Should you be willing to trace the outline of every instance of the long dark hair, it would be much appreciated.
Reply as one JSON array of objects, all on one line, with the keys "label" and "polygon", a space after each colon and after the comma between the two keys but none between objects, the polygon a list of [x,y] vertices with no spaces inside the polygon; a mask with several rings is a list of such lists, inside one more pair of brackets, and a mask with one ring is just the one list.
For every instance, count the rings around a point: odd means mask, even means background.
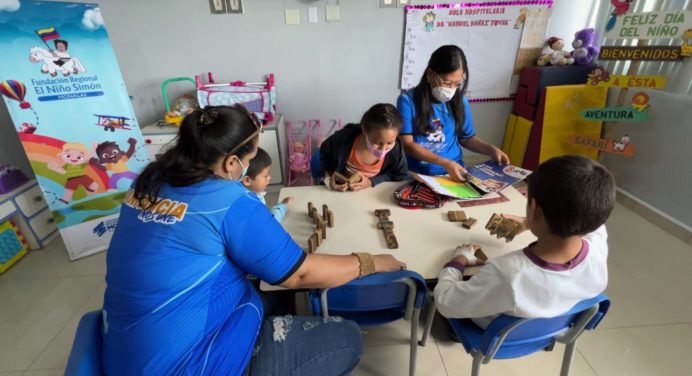
[{"label": "long dark hair", "polygon": [[414,89],[414,93],[413,97],[416,110],[416,127],[419,134],[425,134],[429,127],[431,108],[431,101],[435,100],[432,96],[432,87],[427,78],[428,68],[439,75],[449,74],[456,71],[461,68],[465,75],[463,86],[458,89],[453,97],[447,104],[456,122],[456,136],[461,138],[461,134],[465,120],[465,107],[462,99],[465,94],[469,80],[469,75],[466,57],[462,49],[455,45],[444,45],[435,50],[431,56],[426,69],[421,78],[420,82]]},{"label": "long dark hair", "polygon": [[253,151],[257,144],[257,137],[248,141],[254,131],[259,134],[257,125],[248,112],[241,107],[211,106],[201,110],[195,111],[186,116],[181,125],[175,144],[156,160],[148,165],[136,180],[134,190],[134,197],[139,201],[140,207],[146,209],[157,203],[160,190],[165,183],[177,187],[190,185],[204,180],[213,175],[212,166],[231,151],[240,159]]}]

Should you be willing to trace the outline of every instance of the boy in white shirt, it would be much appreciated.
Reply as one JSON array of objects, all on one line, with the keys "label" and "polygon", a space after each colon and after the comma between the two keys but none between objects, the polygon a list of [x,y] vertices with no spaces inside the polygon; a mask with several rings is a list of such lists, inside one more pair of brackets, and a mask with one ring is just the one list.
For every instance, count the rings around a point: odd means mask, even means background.
[{"label": "boy in white shirt", "polygon": [[537,241],[525,248],[490,260],[481,271],[467,281],[462,281],[462,273],[465,266],[479,263],[473,255],[475,245],[470,245],[458,251],[440,273],[434,293],[436,308],[447,318],[472,318],[476,324],[484,328],[496,317],[501,314],[527,318],[554,317],[566,312],[579,302],[593,297],[605,290],[607,283],[607,234],[604,224],[613,210],[615,199],[615,182],[609,171],[600,164],[580,156],[562,156],[545,161],[528,179],[528,199],[525,218],[507,215],[502,215],[521,224],[521,231],[528,229],[537,237]]},{"label": "boy in white shirt", "polygon": [[[270,172],[272,161],[271,157],[263,148],[258,148],[256,156],[250,161],[247,171],[241,180],[242,184],[251,191],[255,193],[260,201],[266,205],[266,201],[264,197],[266,194],[266,189],[269,184],[271,179]],[[282,202],[270,208],[272,214],[278,222],[281,222],[287,213],[289,207],[293,201],[293,197],[286,197]]]}]

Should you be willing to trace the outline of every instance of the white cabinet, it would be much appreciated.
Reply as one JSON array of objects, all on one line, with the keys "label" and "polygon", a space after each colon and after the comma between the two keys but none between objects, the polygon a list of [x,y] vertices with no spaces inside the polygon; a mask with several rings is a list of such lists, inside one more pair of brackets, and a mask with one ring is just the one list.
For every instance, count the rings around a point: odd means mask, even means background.
[{"label": "white cabinet", "polygon": [[6,194],[0,196],[0,222],[9,219],[15,222],[24,236],[28,244],[30,249],[35,250],[43,247],[57,235],[57,228],[52,213],[48,208],[41,189],[35,180],[32,180]]}]

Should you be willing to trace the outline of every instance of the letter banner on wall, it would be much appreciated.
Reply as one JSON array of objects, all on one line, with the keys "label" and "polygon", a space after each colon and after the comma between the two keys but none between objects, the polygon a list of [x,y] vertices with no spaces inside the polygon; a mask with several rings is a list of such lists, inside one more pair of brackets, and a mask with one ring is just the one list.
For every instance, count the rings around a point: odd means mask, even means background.
[{"label": "letter banner on wall", "polygon": [[148,161],[148,156],[119,67],[97,4],[7,0],[0,0],[0,49],[2,56],[0,67],[0,91],[11,116],[16,130],[72,259],[83,257],[106,249],[116,225],[120,207],[127,190]]}]

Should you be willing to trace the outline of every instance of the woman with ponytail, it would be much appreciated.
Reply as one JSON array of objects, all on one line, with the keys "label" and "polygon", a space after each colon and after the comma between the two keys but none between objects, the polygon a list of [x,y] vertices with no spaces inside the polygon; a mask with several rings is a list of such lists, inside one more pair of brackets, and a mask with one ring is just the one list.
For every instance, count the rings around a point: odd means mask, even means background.
[{"label": "woman with ponytail", "polygon": [[484,141],[476,135],[469,103],[465,95],[469,80],[469,73],[465,54],[462,49],[454,45],[444,45],[433,52],[426,69],[417,86],[401,94],[398,99],[397,106],[403,118],[403,126],[399,137],[407,154],[409,170],[427,175],[439,175],[448,174],[453,180],[460,181],[464,180],[463,147],[477,153],[489,156],[500,165],[509,163],[509,158],[504,152],[495,146]]},{"label": "woman with ponytail", "polygon": [[262,301],[246,275],[252,274],[272,284],[290,288],[324,288],[337,286],[372,272],[398,270],[406,266],[389,255],[372,255],[361,253],[345,256],[307,254],[289,236],[266,208],[240,182],[257,150],[262,125],[257,118],[242,107],[216,106],[193,112],[183,120],[176,143],[156,161],[147,166],[126,196],[107,256],[106,290],[103,311],[103,373],[109,375],[333,375],[347,374],[358,362],[362,348],[360,329],[351,321],[321,323],[310,331],[298,330],[309,318],[264,318]]}]

